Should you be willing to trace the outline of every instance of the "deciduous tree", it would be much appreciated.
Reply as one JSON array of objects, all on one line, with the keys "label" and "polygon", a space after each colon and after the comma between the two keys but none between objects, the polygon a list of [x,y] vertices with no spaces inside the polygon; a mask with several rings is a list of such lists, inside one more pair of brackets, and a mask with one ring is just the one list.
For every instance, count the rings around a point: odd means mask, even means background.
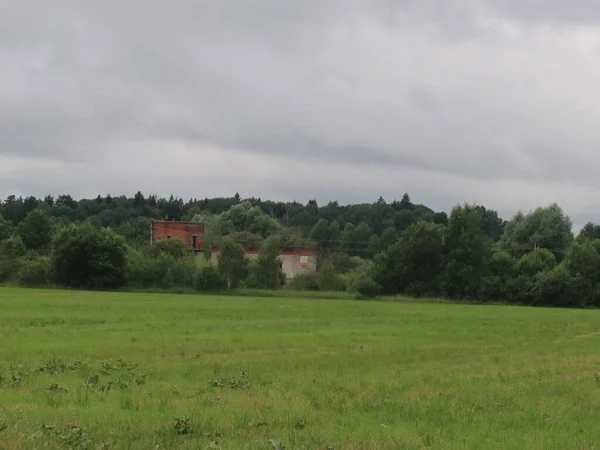
[{"label": "deciduous tree", "polygon": [[114,289],[123,286],[125,282],[126,264],[126,247],[124,238],[108,228],[96,228],[86,224],[82,225],[71,225],[59,231],[52,242],[51,260],[57,283],[65,286],[95,290]]},{"label": "deciduous tree", "polygon": [[218,257],[218,268],[227,285],[228,290],[238,287],[242,281],[247,277],[248,261],[244,253],[242,246],[238,244],[230,238],[224,238],[221,244],[220,253]]}]

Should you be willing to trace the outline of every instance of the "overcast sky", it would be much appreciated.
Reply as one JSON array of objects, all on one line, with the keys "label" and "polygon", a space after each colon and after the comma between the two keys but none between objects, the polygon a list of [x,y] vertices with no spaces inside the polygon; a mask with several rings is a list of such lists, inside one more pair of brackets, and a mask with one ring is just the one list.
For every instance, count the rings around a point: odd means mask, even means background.
[{"label": "overcast sky", "polygon": [[249,0],[0,0],[0,196],[70,193],[76,197],[142,192],[192,197],[243,195],[282,200],[360,202],[399,198],[408,191],[414,201],[445,211],[460,202],[478,202],[504,215],[557,201],[577,223],[600,219],[600,27],[600,3],[596,0]]}]

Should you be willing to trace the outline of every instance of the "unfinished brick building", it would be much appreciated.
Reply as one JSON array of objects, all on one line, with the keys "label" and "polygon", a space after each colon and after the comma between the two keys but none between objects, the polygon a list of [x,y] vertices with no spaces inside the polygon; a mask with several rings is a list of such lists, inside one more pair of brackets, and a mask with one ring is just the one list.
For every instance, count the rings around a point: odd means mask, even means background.
[{"label": "unfinished brick building", "polygon": [[151,233],[152,243],[159,240],[175,238],[182,240],[185,244],[191,248],[196,252],[201,252],[204,248],[204,225],[199,223],[189,222],[154,221],[151,225]]},{"label": "unfinished brick building", "polygon": [[[317,266],[317,252],[313,249],[296,249],[292,251],[281,251],[279,255],[282,265],[282,270],[287,279],[292,279],[299,275],[315,273]],[[220,248],[213,248],[211,255],[211,260],[213,264],[217,264],[220,253]],[[256,259],[259,255],[259,251],[246,250],[244,253],[248,259]]]}]

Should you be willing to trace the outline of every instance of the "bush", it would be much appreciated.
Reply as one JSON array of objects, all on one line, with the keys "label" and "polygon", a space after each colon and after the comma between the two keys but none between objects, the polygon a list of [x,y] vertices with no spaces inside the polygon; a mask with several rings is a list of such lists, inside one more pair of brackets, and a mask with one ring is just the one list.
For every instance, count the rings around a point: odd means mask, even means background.
[{"label": "bush", "polygon": [[46,256],[37,256],[32,258],[23,260],[20,267],[19,283],[24,286],[46,286],[52,284],[52,267],[50,258]]},{"label": "bush", "polygon": [[157,252],[153,257],[129,248],[127,255],[128,261],[126,279],[128,285],[138,288],[157,288],[166,289],[178,287],[194,288],[196,281],[196,264],[193,256],[188,255],[187,257],[177,259],[167,252]]},{"label": "bush", "polygon": [[0,282],[13,281],[18,277],[18,273],[20,269],[21,259],[26,253],[26,249],[21,238],[18,236],[13,236],[0,242]]},{"label": "bush", "polygon": [[344,281],[341,277],[337,275],[334,264],[328,261],[323,263],[319,270],[317,274],[317,279],[319,290],[326,291],[343,291],[346,287]]},{"label": "bush", "polygon": [[501,276],[494,275],[482,277],[479,293],[479,298],[484,301],[489,301],[508,300],[510,295],[509,288],[506,282]]},{"label": "bush", "polygon": [[209,262],[205,262],[198,267],[196,277],[195,288],[199,291],[217,291],[224,287],[224,283],[221,275],[217,267]]},{"label": "bush", "polygon": [[166,258],[145,256],[141,253],[130,248],[127,253],[127,269],[126,276],[127,284],[133,287],[142,288],[148,288],[157,287],[165,275],[170,258]]},{"label": "bush", "polygon": [[579,293],[581,297],[576,296],[574,292],[570,292],[577,284],[568,271],[567,266],[563,263],[551,270],[542,271],[538,273],[533,281],[533,287],[531,291],[532,303],[535,305],[541,305],[561,307],[576,306],[582,306],[581,302],[585,300],[583,293]]},{"label": "bush", "polygon": [[10,259],[15,259],[22,256],[26,255],[26,248],[20,236],[14,236],[2,241],[0,244],[0,257],[4,257]]},{"label": "bush", "polygon": [[245,255],[243,248],[230,238],[225,238],[222,242],[220,255],[218,257],[218,269],[225,282],[228,289],[233,289],[239,287],[241,283],[248,277],[248,266],[249,262]]},{"label": "bush", "polygon": [[533,277],[525,275],[519,275],[509,280],[507,287],[510,294],[511,301],[520,304],[535,304],[539,296],[536,290],[536,285]]},{"label": "bush", "polygon": [[24,220],[19,224],[18,231],[26,247],[34,250],[47,249],[51,240],[52,229],[51,220],[49,214],[41,208],[38,208],[28,213]]},{"label": "bush", "polygon": [[12,223],[3,218],[1,214],[0,216],[0,242],[10,238],[13,233],[13,228]]},{"label": "bush", "polygon": [[517,272],[522,275],[533,277],[538,273],[547,270],[551,270],[556,267],[556,257],[550,250],[538,248],[524,255],[517,263]]},{"label": "bush", "polygon": [[193,289],[196,285],[197,269],[197,264],[194,257],[188,257],[175,261],[171,269],[173,276],[174,287],[188,287]]},{"label": "bush", "polygon": [[348,280],[348,292],[356,293],[365,298],[372,298],[377,296],[381,291],[381,287],[368,273],[362,272],[357,272],[349,275]]},{"label": "bush", "polygon": [[175,238],[171,239],[165,239],[156,241],[145,249],[146,256],[154,258],[160,257],[162,255],[168,255],[175,259],[180,259],[193,254],[192,250],[180,239]]},{"label": "bush", "polygon": [[311,291],[319,291],[319,285],[316,274],[300,274],[295,277],[287,282],[286,289],[292,290]]},{"label": "bush", "polygon": [[70,287],[88,289],[113,289],[122,287],[125,283],[127,261],[126,256],[126,246],[123,238],[108,228],[95,228],[86,223],[85,225],[72,225],[59,231],[53,240],[51,257],[52,267],[58,284]]}]

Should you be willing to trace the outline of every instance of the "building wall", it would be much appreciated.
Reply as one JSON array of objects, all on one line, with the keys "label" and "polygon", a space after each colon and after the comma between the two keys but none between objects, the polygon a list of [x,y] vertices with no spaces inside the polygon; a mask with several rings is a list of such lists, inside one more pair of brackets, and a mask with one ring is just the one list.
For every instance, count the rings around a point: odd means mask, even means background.
[{"label": "building wall", "polygon": [[193,241],[193,236],[196,236],[196,242],[193,250],[199,251],[204,249],[204,225],[202,224],[185,222],[157,222],[152,222],[152,236],[154,241],[171,238],[176,238],[182,240],[187,246],[192,247]]},{"label": "building wall", "polygon": [[[282,262],[282,270],[288,279],[291,279],[301,274],[308,274],[316,272],[317,264],[317,258],[316,251],[311,249],[297,249],[294,251],[284,252],[280,252],[280,258]],[[211,255],[211,261],[213,264],[217,264],[220,251],[219,249],[213,249]],[[257,258],[260,252],[256,251],[245,251],[246,257],[252,260]]]}]

